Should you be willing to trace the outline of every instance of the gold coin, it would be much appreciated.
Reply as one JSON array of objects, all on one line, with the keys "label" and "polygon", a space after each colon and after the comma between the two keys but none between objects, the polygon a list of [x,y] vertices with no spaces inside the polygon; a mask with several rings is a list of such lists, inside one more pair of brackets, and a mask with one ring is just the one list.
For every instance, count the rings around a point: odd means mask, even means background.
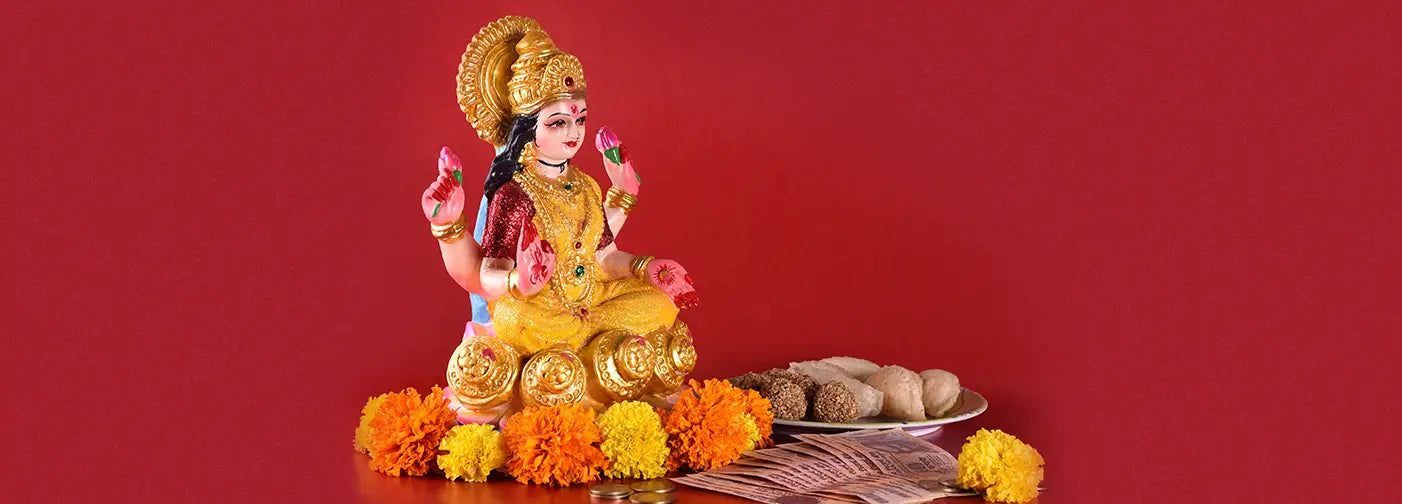
[{"label": "gold coin", "polygon": [[627,486],[619,484],[598,484],[590,487],[589,491],[591,495],[601,497],[622,499],[628,497],[632,492]]},{"label": "gold coin", "polygon": [[675,485],[664,479],[656,479],[652,480],[642,481],[631,483],[630,486],[635,492],[648,492],[667,493],[675,490]]},{"label": "gold coin", "polygon": [[636,492],[630,498],[630,502],[644,504],[670,504],[676,502],[676,496],[668,493],[644,492]]}]

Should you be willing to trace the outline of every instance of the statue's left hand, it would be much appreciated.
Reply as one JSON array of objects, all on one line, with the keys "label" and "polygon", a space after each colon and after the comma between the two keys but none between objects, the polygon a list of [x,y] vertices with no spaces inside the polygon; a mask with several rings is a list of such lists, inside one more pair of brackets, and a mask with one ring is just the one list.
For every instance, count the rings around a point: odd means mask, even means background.
[{"label": "statue's left hand", "polygon": [[682,266],[673,260],[654,260],[649,263],[647,270],[647,275],[649,282],[668,295],[679,308],[691,308],[699,305],[699,299],[692,278]]},{"label": "statue's left hand", "polygon": [[640,179],[633,167],[626,148],[611,129],[604,125],[596,135],[596,147],[603,155],[605,168],[612,186],[632,195],[637,195],[640,189]]}]

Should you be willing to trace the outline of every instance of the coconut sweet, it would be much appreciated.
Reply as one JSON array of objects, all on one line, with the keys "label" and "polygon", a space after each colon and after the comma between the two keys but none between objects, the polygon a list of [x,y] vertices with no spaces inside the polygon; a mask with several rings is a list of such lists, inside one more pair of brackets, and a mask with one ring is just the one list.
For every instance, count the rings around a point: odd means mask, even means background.
[{"label": "coconut sweet", "polygon": [[939,369],[931,369],[918,373],[922,380],[922,402],[924,406],[926,415],[932,418],[939,418],[951,412],[957,405],[961,390],[957,376],[947,371]]},{"label": "coconut sweet", "polygon": [[907,421],[917,421],[926,419],[925,407],[922,400],[923,380],[917,373],[903,367],[894,365],[881,368],[866,378],[866,383],[882,392],[884,401],[881,414],[894,418]]}]

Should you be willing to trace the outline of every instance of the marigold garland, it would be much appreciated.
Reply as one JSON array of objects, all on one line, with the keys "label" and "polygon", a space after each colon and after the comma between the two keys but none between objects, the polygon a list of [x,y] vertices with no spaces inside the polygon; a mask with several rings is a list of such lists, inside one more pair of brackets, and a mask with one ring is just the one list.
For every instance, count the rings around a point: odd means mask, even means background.
[{"label": "marigold garland", "polygon": [[745,418],[751,399],[726,381],[710,379],[699,385],[695,380],[688,381],[691,389],[682,392],[678,401],[667,415],[664,424],[669,436],[670,454],[668,460],[668,469],[686,467],[699,471],[718,468],[735,462],[750,444],[750,432],[760,432],[755,417]]},{"label": "marigold garland", "polygon": [[983,492],[985,500],[992,502],[1025,503],[1037,498],[1038,487],[1044,476],[1044,460],[1036,450],[1015,437],[998,430],[981,429],[969,437],[959,453],[957,483],[963,487]]},{"label": "marigold garland", "polygon": [[596,422],[601,429],[603,441],[600,448],[610,463],[605,475],[611,477],[649,479],[660,477],[666,472],[665,464],[670,451],[667,445],[668,434],[663,430],[661,417],[650,405],[637,401],[624,401],[609,406],[598,418]]},{"label": "marigold garland", "polygon": [[408,388],[400,392],[386,394],[371,422],[370,468],[392,476],[422,476],[435,467],[435,460],[440,442],[445,433],[456,424],[453,412],[446,407],[446,402],[439,387],[434,386],[430,394],[421,396],[415,388]]},{"label": "marigold garland", "polygon": [[442,439],[439,445],[439,451],[444,453],[437,455],[436,463],[450,481],[459,478],[472,482],[484,482],[491,471],[504,465],[507,458],[502,434],[489,424],[469,424],[452,427]]},{"label": "marigold garland", "polygon": [[552,484],[566,486],[571,484],[595,481],[608,463],[597,444],[601,441],[601,431],[595,423],[596,415],[593,410],[578,404],[563,404],[547,407],[530,407],[510,417],[501,428],[510,456],[507,465],[508,473],[523,483]]},{"label": "marigold garland", "polygon": [[382,395],[370,397],[363,407],[358,427],[356,429],[353,444],[356,451],[362,453],[369,453],[373,440],[371,423],[381,403],[388,394],[380,394]]}]

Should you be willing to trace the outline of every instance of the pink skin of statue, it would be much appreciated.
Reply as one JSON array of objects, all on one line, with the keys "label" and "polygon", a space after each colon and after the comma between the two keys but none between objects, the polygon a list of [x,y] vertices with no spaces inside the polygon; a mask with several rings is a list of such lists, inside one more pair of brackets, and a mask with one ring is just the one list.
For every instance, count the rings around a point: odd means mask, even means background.
[{"label": "pink skin of statue", "polygon": [[549,242],[540,239],[534,226],[528,221],[523,227],[518,239],[515,267],[517,272],[517,289],[526,296],[532,296],[540,292],[546,285],[553,272],[556,262],[556,257]]},{"label": "pink skin of statue", "polygon": [[[585,133],[585,125],[587,117],[586,101],[582,99],[566,99],[553,102],[542,108],[538,115],[535,137],[536,156],[541,162],[558,165],[574,157],[581,147]],[[541,174],[549,177],[558,176],[558,169],[553,173],[547,173],[553,167],[541,166]]]},{"label": "pink skin of statue", "polygon": [[647,276],[650,282],[670,297],[678,308],[693,308],[699,304],[699,298],[696,292],[692,278],[683,267],[675,261],[662,259],[650,262],[647,269]]}]

